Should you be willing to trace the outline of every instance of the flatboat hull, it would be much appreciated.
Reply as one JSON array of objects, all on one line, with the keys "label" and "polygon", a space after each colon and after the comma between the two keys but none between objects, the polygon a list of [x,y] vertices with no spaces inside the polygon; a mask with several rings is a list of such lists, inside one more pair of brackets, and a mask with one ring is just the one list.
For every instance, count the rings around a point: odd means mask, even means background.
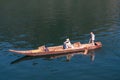
[{"label": "flatboat hull", "polygon": [[92,50],[97,49],[102,47],[102,43],[100,42],[95,42],[95,45],[90,44],[92,43],[84,44],[79,45],[81,46],[76,46],[73,48],[63,49],[63,46],[58,46],[48,47],[48,50],[50,51],[45,51],[41,49],[41,47],[37,49],[33,50],[28,50],[24,51],[14,50],[11,49],[8,51],[13,52],[18,54],[22,54],[28,56],[42,56],[49,55],[62,54],[70,53],[81,52],[85,51],[85,49]]}]

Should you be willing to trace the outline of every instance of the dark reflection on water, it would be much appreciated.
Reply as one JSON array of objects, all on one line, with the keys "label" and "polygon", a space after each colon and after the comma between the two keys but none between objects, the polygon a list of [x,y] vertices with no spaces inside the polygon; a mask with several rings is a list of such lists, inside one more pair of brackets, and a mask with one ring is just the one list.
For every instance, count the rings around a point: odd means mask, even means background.
[{"label": "dark reflection on water", "polygon": [[[0,70],[0,80],[9,80],[7,79],[16,80],[39,80],[37,79],[46,80],[87,80],[119,80],[120,70],[120,63],[119,65],[120,59],[120,32],[120,0],[90,0],[92,1],[86,0],[18,0],[0,0]],[[57,45],[63,44],[63,42],[68,36],[72,42],[80,41],[82,43],[88,43],[89,39],[89,34],[92,30],[96,36],[96,41],[102,41],[103,47],[99,50],[95,51],[95,59],[92,64],[88,59],[89,58],[77,55],[73,57],[69,62],[65,62],[63,57],[57,58],[50,61],[39,58],[21,62],[14,65],[10,65],[11,62],[22,57],[22,55],[13,55],[13,53],[6,51],[9,49],[18,49],[23,50],[34,49],[44,44],[48,46]]]},{"label": "dark reflection on water", "polygon": [[94,51],[90,51],[89,53],[85,54],[83,52],[73,53],[61,54],[55,55],[41,56],[32,57],[30,56],[25,56],[16,60],[12,61],[11,64],[15,64],[26,60],[30,60],[40,58],[44,58],[44,60],[49,60],[58,58],[62,57],[66,57],[66,60],[64,61],[70,61],[73,56],[78,55],[90,56],[91,61],[94,61],[95,57]]}]

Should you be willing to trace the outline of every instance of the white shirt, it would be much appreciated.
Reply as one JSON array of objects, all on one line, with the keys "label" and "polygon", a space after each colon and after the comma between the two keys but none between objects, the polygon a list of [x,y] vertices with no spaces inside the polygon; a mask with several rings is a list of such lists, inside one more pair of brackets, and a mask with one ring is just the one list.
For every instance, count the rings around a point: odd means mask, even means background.
[{"label": "white shirt", "polygon": [[65,44],[66,44],[66,48],[73,48],[73,46],[70,41],[66,41]]},{"label": "white shirt", "polygon": [[95,40],[95,35],[93,34],[91,34],[91,39],[94,40]]}]

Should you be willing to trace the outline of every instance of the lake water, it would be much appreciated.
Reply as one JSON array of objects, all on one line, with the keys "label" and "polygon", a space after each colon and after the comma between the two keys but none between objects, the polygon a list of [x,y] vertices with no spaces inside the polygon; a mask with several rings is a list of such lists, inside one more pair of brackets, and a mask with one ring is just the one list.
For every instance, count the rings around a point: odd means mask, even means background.
[{"label": "lake water", "polygon": [[[1,0],[0,3],[0,70],[0,80],[120,80],[120,1],[118,0],[61,0]],[[9,49],[26,50],[31,49],[35,49],[42,45],[51,46],[63,44],[66,38],[70,38],[71,42],[79,41],[82,43],[88,43],[91,30],[95,33],[96,37],[96,41],[101,41],[104,46],[100,49],[96,50],[92,52],[94,55],[94,60],[91,60],[91,55],[73,55],[69,61],[66,61],[66,56],[59,57],[57,58],[53,57],[54,59],[47,58],[33,57],[24,57],[24,55],[15,54],[7,50]]]}]

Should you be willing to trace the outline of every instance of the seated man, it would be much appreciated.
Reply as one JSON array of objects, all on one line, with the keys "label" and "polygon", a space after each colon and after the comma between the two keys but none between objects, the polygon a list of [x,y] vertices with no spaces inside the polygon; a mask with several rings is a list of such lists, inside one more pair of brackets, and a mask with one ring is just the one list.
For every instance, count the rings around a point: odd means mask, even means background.
[{"label": "seated man", "polygon": [[74,48],[69,39],[70,38],[67,38],[63,45],[64,50],[65,49],[70,48]]},{"label": "seated man", "polygon": [[44,45],[37,48],[42,51],[48,52],[50,50]]}]

